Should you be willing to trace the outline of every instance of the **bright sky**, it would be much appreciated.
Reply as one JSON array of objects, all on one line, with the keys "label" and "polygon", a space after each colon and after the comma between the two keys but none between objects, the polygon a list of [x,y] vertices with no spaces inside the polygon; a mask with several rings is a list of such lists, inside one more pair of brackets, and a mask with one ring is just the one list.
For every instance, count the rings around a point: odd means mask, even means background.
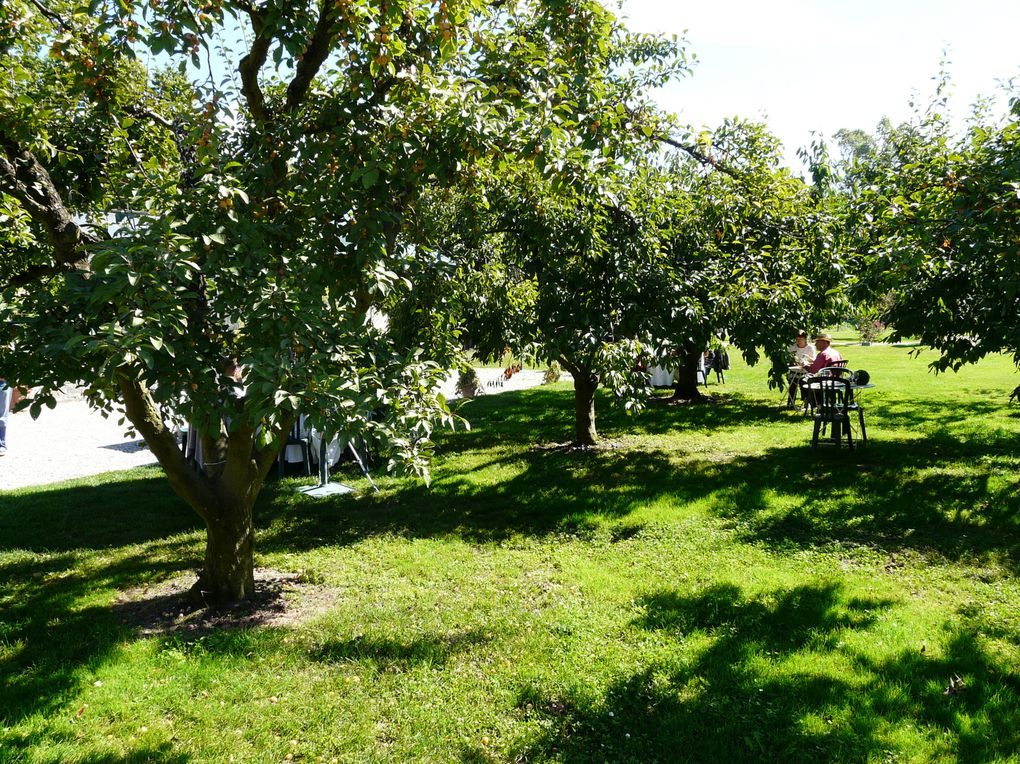
[{"label": "bright sky", "polygon": [[962,121],[976,96],[996,94],[997,81],[1020,75],[1020,0],[729,0],[707,0],[697,3],[674,0],[622,0],[622,11],[635,31],[687,34],[688,48],[699,59],[693,75],[666,88],[659,97],[660,104],[694,125],[715,125],[728,116],[763,118],[783,141],[788,162],[796,168],[796,148],[809,143],[811,130],[830,136],[841,127],[872,130],[883,115],[897,121],[909,117],[911,94],[918,91],[924,105],[933,89],[943,51],[947,50],[953,82],[954,115]]}]

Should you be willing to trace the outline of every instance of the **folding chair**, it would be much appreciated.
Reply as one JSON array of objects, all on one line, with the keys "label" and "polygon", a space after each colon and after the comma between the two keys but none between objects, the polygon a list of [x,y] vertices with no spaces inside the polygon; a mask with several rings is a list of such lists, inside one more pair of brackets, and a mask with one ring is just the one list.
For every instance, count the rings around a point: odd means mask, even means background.
[{"label": "folding chair", "polygon": [[303,475],[312,475],[311,456],[311,449],[309,436],[304,432],[303,423],[303,417],[299,417],[292,427],[284,444],[281,448],[277,458],[278,472],[278,477],[283,478],[285,470],[285,464],[297,460],[290,458],[292,448],[300,449],[300,459],[304,470]]}]

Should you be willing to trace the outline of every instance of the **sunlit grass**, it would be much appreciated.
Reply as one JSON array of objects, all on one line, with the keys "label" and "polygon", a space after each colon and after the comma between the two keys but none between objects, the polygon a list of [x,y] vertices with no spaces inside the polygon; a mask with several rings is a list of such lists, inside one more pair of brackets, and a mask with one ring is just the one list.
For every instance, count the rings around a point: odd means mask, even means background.
[{"label": "sunlit grass", "polygon": [[442,437],[432,488],[378,475],[379,495],[352,472],[358,498],[319,502],[295,495],[290,480],[267,486],[258,509],[258,564],[296,572],[335,591],[335,605],[303,626],[215,633],[198,638],[140,636],[120,624],[117,592],[194,569],[200,564],[203,533],[155,470],[143,469],[70,485],[0,494],[0,761],[59,762],[360,761],[1011,761],[1020,749],[1020,590],[1016,578],[1020,541],[1020,410],[1005,403],[1017,380],[1008,361],[996,357],[956,375],[931,376],[925,367],[934,355],[885,346],[841,348],[853,368],[867,368],[877,386],[866,398],[870,445],[855,452],[809,449],[810,421],[779,406],[784,396],[736,359],[726,384],[709,386],[717,402],[697,407],[653,407],[628,417],[600,397],[598,427],[618,448],[579,454],[549,447],[570,437],[572,404],[567,385],[480,398],[463,407],[474,428]]}]

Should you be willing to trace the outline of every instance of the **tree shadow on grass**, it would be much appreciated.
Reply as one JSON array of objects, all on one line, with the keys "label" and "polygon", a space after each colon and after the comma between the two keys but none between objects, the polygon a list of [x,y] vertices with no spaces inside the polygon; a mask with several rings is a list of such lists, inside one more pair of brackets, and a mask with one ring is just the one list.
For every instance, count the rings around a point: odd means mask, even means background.
[{"label": "tree shadow on grass", "polygon": [[[574,405],[571,391],[553,388],[537,388],[474,399],[461,412],[471,423],[482,422],[483,426],[464,433],[442,436],[442,442],[458,449],[495,447],[501,444],[528,444],[570,441],[574,432]],[[791,414],[779,407],[761,399],[734,392],[717,392],[705,403],[677,405],[665,405],[661,400],[636,414],[629,413],[613,401],[610,393],[600,390],[596,396],[597,424],[599,432],[612,438],[616,433],[663,434],[688,429],[744,427],[749,425],[788,422]]]},{"label": "tree shadow on grass", "polygon": [[93,485],[71,485],[7,495],[0,502],[0,551],[18,549],[36,552],[63,552],[79,549],[108,549],[141,543],[200,528],[201,522],[195,513],[171,491],[162,471],[156,466],[125,472],[125,479]]},{"label": "tree shadow on grass", "polygon": [[384,533],[424,538],[451,535],[481,543],[506,541],[517,536],[543,537],[559,534],[588,537],[634,523],[627,517],[637,509],[662,501],[681,512],[697,501],[742,538],[781,547],[847,543],[893,551],[910,550],[951,559],[994,557],[1014,570],[1020,560],[1020,480],[998,468],[1015,457],[1016,441],[1009,434],[964,442],[943,431],[911,440],[876,442],[856,451],[812,450],[806,445],[774,448],[762,453],[712,460],[681,453],[630,449],[576,453],[534,449],[498,450],[475,470],[492,470],[500,476],[476,478],[471,471],[440,474],[431,488],[405,484],[380,495],[297,506],[280,494],[268,498],[269,529],[259,536],[261,550],[304,550],[324,543],[347,544]]},{"label": "tree shadow on grass", "polygon": [[[84,752],[77,750],[74,755],[75,764],[187,764],[193,760],[190,756],[175,750],[172,743],[165,742],[153,745],[140,745],[127,753]],[[57,753],[44,757],[39,755],[38,751],[55,743],[52,732],[44,734],[35,733],[7,741],[14,756],[10,761],[27,761],[57,764],[65,759]],[[65,739],[57,741],[66,746],[73,746],[76,741],[64,736]],[[24,755],[17,757],[20,751]]]},{"label": "tree shadow on grass", "polygon": [[[295,551],[393,533],[413,538],[451,536],[481,543],[564,534],[583,537],[604,533],[608,542],[635,535],[642,525],[629,517],[634,510],[659,501],[681,513],[690,502],[701,502],[740,539],[807,548],[836,542],[866,545],[891,551],[910,549],[950,558],[996,556],[1015,571],[1020,552],[1017,480],[997,472],[995,485],[988,477],[1017,453],[1017,437],[1003,431],[963,442],[946,429],[891,442],[874,441],[858,452],[812,452],[805,446],[773,448],[763,453],[709,460],[680,452],[636,449],[571,453],[533,448],[533,444],[565,439],[572,423],[568,392],[542,390],[479,401],[481,428],[445,437],[440,446],[449,459],[432,488],[397,482],[381,496],[313,502],[294,496],[289,481],[267,487],[257,509],[259,551]],[[94,589],[122,589],[169,576],[198,563],[199,547],[191,541],[152,541],[199,524],[154,470],[153,477],[95,486],[6,495],[0,518],[0,549],[52,553],[47,557],[13,555],[0,566],[6,597],[0,599],[0,641],[12,647],[0,660],[0,718],[9,724],[36,712],[51,713],[80,684],[79,667],[100,663],[124,634],[109,606],[81,604]],[[671,432],[677,429],[772,425],[790,415],[759,403],[738,411],[728,406],[670,407],[649,419],[610,414],[601,421],[607,432]],[[111,563],[93,563],[72,551],[146,543],[142,551]],[[638,677],[617,691],[623,696],[643,693],[654,677]],[[459,470],[457,460],[485,448],[487,463]],[[380,655],[397,661],[401,646],[380,646]],[[338,644],[337,656],[357,646]],[[979,466],[961,475],[961,464]],[[932,413],[924,422],[942,421]]]},{"label": "tree shadow on grass", "polygon": [[492,639],[482,629],[464,629],[439,636],[402,640],[398,638],[377,638],[358,636],[345,640],[331,640],[315,648],[310,654],[313,659],[327,663],[355,661],[362,663],[367,662],[379,668],[394,666],[406,667],[413,666],[441,666],[457,654],[488,642]]},{"label": "tree shadow on grass", "polygon": [[271,551],[302,550],[325,544],[349,544],[368,537],[389,534],[417,537],[455,536],[481,543],[502,541],[521,535],[540,537],[556,534],[591,535],[606,520],[622,520],[637,506],[655,499],[670,488],[662,482],[674,471],[666,454],[632,451],[570,453],[530,449],[491,459],[482,467],[501,472],[500,482],[475,481],[471,473],[450,473],[438,477],[431,487],[404,485],[379,496],[369,494],[359,498],[296,504],[284,489],[267,497],[265,515],[271,527],[259,535],[259,549]]},{"label": "tree shadow on grass", "polygon": [[[942,657],[932,658],[911,650],[877,663],[852,647],[893,604],[887,601],[846,597],[838,586],[804,586],[749,596],[734,585],[717,585],[693,596],[669,590],[652,594],[638,604],[644,611],[634,626],[681,644],[706,645],[694,657],[664,661],[618,681],[601,694],[580,688],[558,698],[540,686],[526,686],[519,695],[521,713],[541,719],[544,732],[525,749],[511,753],[519,760],[670,762],[807,761],[878,760],[896,748],[894,732],[920,735],[944,755],[977,762],[1012,754],[1020,743],[1020,732],[1015,725],[1017,679],[983,651],[974,638],[962,633],[949,635]],[[952,677],[961,677],[963,691],[948,696],[944,690]]]},{"label": "tree shadow on grass", "polygon": [[124,628],[118,621],[114,609],[101,602],[83,605],[94,591],[124,589],[178,573],[193,556],[193,544],[184,540],[153,543],[142,551],[100,566],[87,565],[82,556],[70,552],[44,557],[31,556],[0,563],[0,577],[4,582],[4,595],[0,600],[0,642],[15,647],[0,656],[0,722],[11,725],[35,713],[52,714],[86,681],[79,670],[84,666],[98,666],[124,637]]},{"label": "tree shadow on grass", "polygon": [[[1020,560],[1020,479],[998,469],[997,464],[1011,459],[1015,446],[1011,438],[964,444],[943,433],[912,441],[872,443],[857,452],[831,452],[808,456],[799,448],[774,449],[761,456],[741,457],[711,470],[706,484],[711,488],[713,512],[731,522],[740,537],[777,546],[813,547],[832,543],[859,544],[892,552],[904,550],[935,554],[950,560],[993,557],[1015,570]],[[970,474],[960,471],[961,464],[977,465]],[[798,473],[810,473],[810,478],[801,478]]]},{"label": "tree shadow on grass", "polygon": [[879,415],[882,420],[893,424],[900,429],[915,430],[932,427],[940,428],[964,422],[973,422],[994,416],[1000,416],[1007,411],[1007,407],[1002,403],[972,400],[951,402],[941,398],[905,397],[887,398],[866,396],[861,402],[867,411]]}]

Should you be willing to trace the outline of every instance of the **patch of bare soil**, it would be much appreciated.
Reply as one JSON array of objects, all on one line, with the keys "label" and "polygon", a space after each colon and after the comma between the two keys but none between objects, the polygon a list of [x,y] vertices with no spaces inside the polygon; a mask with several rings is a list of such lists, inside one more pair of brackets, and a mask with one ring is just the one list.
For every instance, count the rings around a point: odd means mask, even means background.
[{"label": "patch of bare soil", "polygon": [[223,608],[197,607],[189,600],[189,592],[196,579],[194,575],[187,575],[154,585],[122,591],[113,606],[122,624],[136,629],[141,636],[176,634],[197,636],[215,631],[263,627],[294,627],[326,612],[338,599],[339,589],[307,582],[299,573],[289,573],[268,569],[255,569],[255,595],[251,600]]},{"label": "patch of bare soil", "polygon": [[715,396],[707,395],[701,395],[694,397],[678,397],[674,395],[667,397],[654,397],[649,400],[650,405],[665,406],[675,406],[701,404],[711,404],[717,402]]},{"label": "patch of bare soil", "polygon": [[622,448],[622,444],[614,441],[607,440],[603,440],[594,445],[581,445],[568,442],[562,443],[555,443],[537,444],[533,447],[537,450],[573,454],[591,453],[616,450]]}]

